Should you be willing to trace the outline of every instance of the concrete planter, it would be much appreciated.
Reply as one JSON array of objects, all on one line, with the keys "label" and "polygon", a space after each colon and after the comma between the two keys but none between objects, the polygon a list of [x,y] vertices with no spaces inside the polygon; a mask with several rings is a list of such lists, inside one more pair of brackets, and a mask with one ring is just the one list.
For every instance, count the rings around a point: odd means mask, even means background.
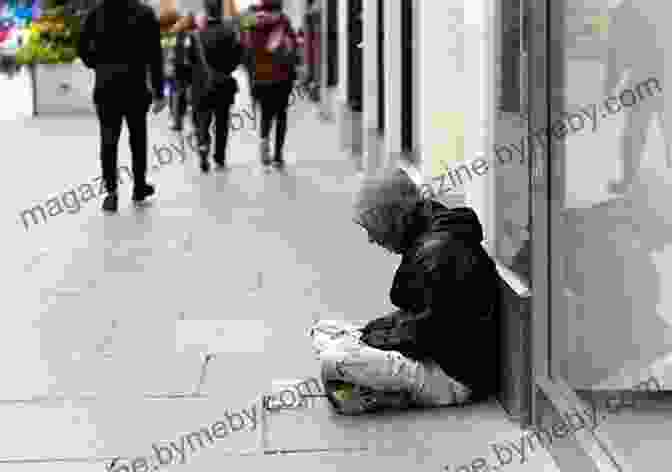
[{"label": "concrete planter", "polygon": [[88,114],[95,113],[92,97],[94,82],[94,72],[85,67],[81,62],[77,61],[71,64],[35,64],[31,66],[31,72],[33,92],[33,116],[48,114]]}]

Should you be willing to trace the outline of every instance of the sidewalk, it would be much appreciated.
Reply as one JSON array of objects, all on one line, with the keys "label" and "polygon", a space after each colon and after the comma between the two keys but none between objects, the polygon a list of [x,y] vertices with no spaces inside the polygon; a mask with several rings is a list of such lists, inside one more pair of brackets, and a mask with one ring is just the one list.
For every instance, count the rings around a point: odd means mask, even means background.
[{"label": "sidewalk", "polygon": [[[0,465],[13,465],[11,471],[103,471],[102,457],[151,455],[153,444],[170,441],[214,422],[226,411],[245,409],[257,395],[270,390],[273,379],[300,379],[318,375],[307,332],[313,318],[362,320],[393,309],[386,298],[397,258],[371,246],[360,229],[351,222],[350,205],[358,180],[350,159],[337,151],[335,129],[319,122],[311,105],[298,102],[290,113],[286,173],[263,174],[257,161],[257,142],[252,128],[233,133],[230,144],[230,172],[200,175],[195,154],[189,150],[185,164],[167,165],[150,175],[159,192],[151,205],[135,210],[130,204],[130,182],[122,184],[119,215],[105,215],[100,212],[100,198],[87,203],[80,212],[60,215],[25,230],[18,213],[98,176],[97,123],[93,117],[20,118],[1,122],[8,166],[3,178],[4,252],[7,307],[0,331],[0,415],[4,420],[0,432]],[[338,470],[346,463],[353,470],[438,470],[445,465],[462,463],[487,452],[488,443],[504,431],[514,436],[517,430],[494,404],[474,409],[453,409],[365,419],[333,418],[324,408],[273,416],[271,447],[292,449],[367,446],[366,458],[354,459],[350,453],[286,457],[226,457],[225,452],[253,447],[256,433],[239,433],[202,452],[184,465],[168,466],[165,470],[205,471],[235,465],[257,471],[283,461],[301,470]],[[178,142],[164,114],[150,121],[150,146]],[[126,130],[120,144],[120,165],[130,165]],[[57,458],[91,458],[92,463],[58,462]],[[202,377],[204,354],[216,354]],[[198,389],[205,398],[175,398]],[[14,402],[39,396],[50,398],[26,403]],[[243,104],[249,100],[244,89],[238,98]],[[12,460],[46,460],[41,464]],[[1,84],[0,96],[10,90]],[[452,460],[458,448],[461,461]]]}]

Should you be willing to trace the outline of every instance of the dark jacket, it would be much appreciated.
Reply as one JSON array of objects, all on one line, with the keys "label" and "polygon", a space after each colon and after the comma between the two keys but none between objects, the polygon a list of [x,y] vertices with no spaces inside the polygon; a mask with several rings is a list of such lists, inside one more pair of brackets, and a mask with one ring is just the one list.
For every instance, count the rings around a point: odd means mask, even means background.
[{"label": "dark jacket", "polygon": [[430,310],[430,315],[417,323],[417,338],[422,354],[434,359],[449,376],[472,388],[476,397],[486,396],[496,392],[499,371],[497,367],[498,353],[497,342],[498,330],[496,306],[499,280],[494,263],[482,246],[483,230],[476,214],[469,208],[449,208],[432,201],[430,216],[418,207],[406,236],[406,250],[394,278],[390,294],[391,302],[400,309],[417,314]]},{"label": "dark jacket", "polygon": [[[206,103],[209,96],[214,92],[217,96],[217,100],[224,100],[233,103],[235,96],[239,89],[237,82],[231,75],[239,66],[243,58],[243,51],[237,36],[237,29],[234,20],[228,20],[224,22],[210,21],[204,31],[191,33],[186,51],[188,63],[192,65],[191,83],[192,87],[192,98],[196,107]],[[199,53],[197,41],[199,37],[205,53],[205,58],[213,75],[214,90],[207,90],[207,71]]]},{"label": "dark jacket", "polygon": [[[95,70],[94,102],[131,103],[141,101],[151,104],[152,94],[157,98],[163,98],[164,80],[163,55],[161,47],[159,22],[151,8],[141,4],[135,0],[107,0],[93,9],[84,22],[78,46],[78,53],[85,65]],[[148,86],[147,70],[151,71],[151,92]]]},{"label": "dark jacket", "polygon": [[189,82],[191,79],[191,65],[188,61],[188,58],[186,54],[186,46],[189,33],[185,31],[181,31],[176,34],[175,49],[175,79],[180,83]]}]

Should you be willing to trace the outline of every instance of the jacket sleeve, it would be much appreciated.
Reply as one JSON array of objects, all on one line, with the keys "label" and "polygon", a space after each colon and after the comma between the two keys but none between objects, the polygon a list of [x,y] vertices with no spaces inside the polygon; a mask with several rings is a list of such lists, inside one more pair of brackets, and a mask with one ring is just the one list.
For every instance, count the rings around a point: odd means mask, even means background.
[{"label": "jacket sleeve", "polygon": [[416,256],[405,256],[394,277],[393,283],[390,293],[390,299],[392,304],[402,310],[412,313],[420,313],[427,309],[431,300],[430,294],[426,293],[427,283],[427,277],[420,262]]},{"label": "jacket sleeve", "polygon": [[187,59],[191,65],[192,80],[195,76],[197,80],[202,80],[206,73],[202,59],[198,49],[197,41],[202,41],[202,37],[196,37],[202,33],[195,31],[188,36],[188,43],[185,48],[185,52]]},{"label": "jacket sleeve", "polygon": [[84,21],[77,46],[77,52],[82,61],[87,67],[92,69],[95,68],[95,53],[94,49],[92,25],[95,25],[95,10],[88,15],[87,15]]},{"label": "jacket sleeve", "polygon": [[159,22],[155,15],[152,11],[148,16],[148,43],[150,58],[150,70],[153,93],[155,99],[161,99],[164,95],[164,61],[163,52],[161,44],[161,35]]}]

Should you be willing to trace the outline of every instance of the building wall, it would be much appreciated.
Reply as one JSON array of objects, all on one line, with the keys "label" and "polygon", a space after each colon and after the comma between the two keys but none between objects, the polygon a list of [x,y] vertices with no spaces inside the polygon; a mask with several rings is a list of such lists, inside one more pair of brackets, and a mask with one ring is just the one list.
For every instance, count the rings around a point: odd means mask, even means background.
[{"label": "building wall", "polygon": [[[439,2],[424,2],[413,0],[413,40],[404,46],[401,41],[402,6],[401,1],[386,3],[384,15],[385,43],[380,49],[377,39],[379,26],[376,0],[363,0],[363,49],[364,63],[362,80],[364,101],[361,123],[343,118],[339,121],[344,141],[349,138],[351,144],[357,134],[363,137],[363,169],[368,173],[396,163],[413,164],[420,183],[432,183],[438,193],[439,181],[431,178],[447,174],[449,170],[473,166],[473,160],[486,154],[491,147],[495,101],[495,83],[494,12],[486,0],[447,0]],[[495,239],[491,203],[494,193],[492,176],[484,178],[471,172],[473,182],[469,183],[463,171],[462,176],[463,183],[440,197],[447,205],[471,204],[482,218],[489,239]],[[345,25],[351,12],[351,2],[340,0],[339,5],[341,28],[339,63],[340,76],[337,97],[343,109],[348,95],[347,47],[350,40]],[[408,125],[402,116],[402,73],[400,56],[403,47],[412,48],[413,115]],[[378,63],[379,54],[384,57],[385,131],[382,137],[379,132],[378,99],[380,94]],[[413,150],[401,159],[401,131],[403,126],[413,126]],[[354,122],[357,130],[347,129]]]}]

